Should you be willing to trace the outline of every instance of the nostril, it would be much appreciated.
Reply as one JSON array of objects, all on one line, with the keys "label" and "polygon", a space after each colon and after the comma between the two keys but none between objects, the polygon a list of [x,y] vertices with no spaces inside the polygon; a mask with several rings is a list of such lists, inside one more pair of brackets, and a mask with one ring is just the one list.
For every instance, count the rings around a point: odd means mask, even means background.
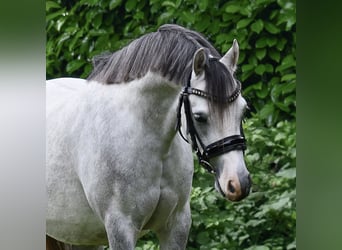
[{"label": "nostril", "polygon": [[228,189],[231,193],[235,193],[235,188],[232,183],[233,182],[231,179],[228,183]]}]

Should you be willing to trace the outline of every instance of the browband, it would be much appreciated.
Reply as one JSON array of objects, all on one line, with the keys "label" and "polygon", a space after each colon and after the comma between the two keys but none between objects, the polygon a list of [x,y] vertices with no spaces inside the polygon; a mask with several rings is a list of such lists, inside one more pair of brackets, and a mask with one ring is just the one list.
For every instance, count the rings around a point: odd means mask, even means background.
[{"label": "browband", "polygon": [[[185,92],[189,94],[193,94],[207,99],[210,100],[217,102],[218,100],[217,96],[210,95],[210,94],[206,92],[199,89],[194,88],[187,86],[189,87],[184,87],[187,89],[182,91]],[[237,99],[241,92],[241,83],[238,81],[237,80],[238,85],[236,89],[234,91],[230,96],[223,100],[223,102],[227,103],[231,103]]]}]

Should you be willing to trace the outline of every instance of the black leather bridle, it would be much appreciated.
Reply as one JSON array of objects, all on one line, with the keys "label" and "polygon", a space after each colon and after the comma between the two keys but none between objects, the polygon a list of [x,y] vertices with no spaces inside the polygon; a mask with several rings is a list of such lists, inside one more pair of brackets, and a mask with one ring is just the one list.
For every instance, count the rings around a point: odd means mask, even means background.
[{"label": "black leather bridle", "polygon": [[[235,135],[229,136],[214,142],[206,146],[205,146],[200,137],[196,129],[194,124],[190,102],[189,97],[191,95],[196,95],[213,101],[217,101],[217,98],[204,91],[194,88],[190,87],[190,81],[189,79],[187,86],[185,86],[180,94],[178,106],[177,111],[177,124],[176,128],[181,136],[186,142],[190,143],[183,135],[181,129],[181,113],[182,105],[184,105],[184,109],[185,113],[188,134],[190,135],[191,142],[192,147],[198,158],[200,165],[204,167],[209,173],[215,174],[217,171],[209,162],[210,159],[234,150],[246,150],[246,142],[241,125],[241,130],[240,135]],[[225,102],[230,103],[234,102],[241,93],[241,83],[237,81],[238,85],[234,92],[230,96],[226,98]],[[220,186],[218,185],[221,193],[224,197],[224,195]],[[200,146],[199,148],[198,142]],[[201,146],[202,151],[200,149]]]}]

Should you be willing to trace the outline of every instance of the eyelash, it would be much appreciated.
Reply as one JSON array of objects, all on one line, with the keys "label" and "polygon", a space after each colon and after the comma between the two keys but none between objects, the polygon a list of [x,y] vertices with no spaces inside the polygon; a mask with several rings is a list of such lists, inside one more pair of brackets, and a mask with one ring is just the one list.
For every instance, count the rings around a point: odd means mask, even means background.
[{"label": "eyelash", "polygon": [[208,118],[204,116],[206,115],[201,114],[194,114],[194,119],[198,122],[204,124],[202,123],[207,123],[208,119]]}]

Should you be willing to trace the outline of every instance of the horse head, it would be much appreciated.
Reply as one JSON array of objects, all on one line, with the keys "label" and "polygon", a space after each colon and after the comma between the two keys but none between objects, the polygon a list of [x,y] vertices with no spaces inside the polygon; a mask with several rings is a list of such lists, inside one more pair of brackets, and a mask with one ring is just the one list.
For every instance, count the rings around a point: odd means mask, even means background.
[{"label": "horse head", "polygon": [[[247,107],[247,103],[240,93],[241,89],[240,83],[233,76],[236,69],[239,55],[239,46],[235,39],[233,45],[222,58],[213,58],[206,49],[202,48],[198,49],[194,55],[191,78],[187,91],[191,119],[187,117],[187,126],[189,137],[194,149],[198,156],[201,164],[205,166],[211,172],[215,174],[215,187],[225,198],[231,201],[238,201],[249,195],[251,184],[251,179],[244,160],[245,139],[243,135],[242,124],[243,115]],[[209,84],[215,84],[219,86],[209,86]],[[184,108],[187,109],[186,104],[184,101]]]}]

